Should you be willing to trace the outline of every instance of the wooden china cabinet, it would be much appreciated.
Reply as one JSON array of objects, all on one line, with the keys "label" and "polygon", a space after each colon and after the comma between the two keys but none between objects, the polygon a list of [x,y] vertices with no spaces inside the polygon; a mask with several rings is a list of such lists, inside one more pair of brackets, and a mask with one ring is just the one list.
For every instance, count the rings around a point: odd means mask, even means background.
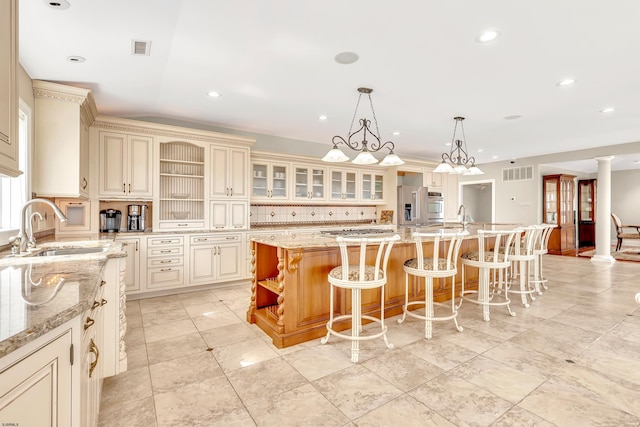
[{"label": "wooden china cabinet", "polygon": [[597,179],[578,180],[578,242],[579,247],[586,247],[595,246],[595,225],[596,203],[596,195]]},{"label": "wooden china cabinet", "polygon": [[548,244],[548,251],[552,254],[563,254],[575,251],[576,247],[575,231],[574,206],[575,185],[574,180],[577,176],[564,174],[543,175],[543,222],[551,224],[556,224],[557,226],[552,232]]}]

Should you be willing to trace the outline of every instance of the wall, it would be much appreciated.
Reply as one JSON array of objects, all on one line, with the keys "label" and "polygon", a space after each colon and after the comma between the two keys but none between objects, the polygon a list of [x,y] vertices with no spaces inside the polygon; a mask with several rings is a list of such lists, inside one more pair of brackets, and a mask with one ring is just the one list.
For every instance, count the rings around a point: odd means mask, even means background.
[{"label": "wall", "polygon": [[[640,170],[628,170],[624,171],[613,172],[611,180],[611,211],[619,216],[623,224],[640,224],[640,184]],[[615,230],[612,225],[612,236],[615,237]]]}]

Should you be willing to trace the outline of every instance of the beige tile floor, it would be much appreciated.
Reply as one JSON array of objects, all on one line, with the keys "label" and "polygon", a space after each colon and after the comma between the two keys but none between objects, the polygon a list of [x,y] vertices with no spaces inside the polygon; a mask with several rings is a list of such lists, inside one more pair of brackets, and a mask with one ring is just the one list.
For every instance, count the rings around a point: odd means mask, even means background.
[{"label": "beige tile floor", "polygon": [[436,322],[433,340],[423,339],[423,322],[413,318],[400,325],[390,318],[388,338],[396,347],[389,351],[381,339],[363,343],[358,365],[350,363],[350,344],[333,336],[326,346],[316,340],[279,351],[262,331],[244,321],[250,293],[248,285],[134,301],[127,304],[129,371],[104,381],[99,426],[403,426],[597,426],[640,426],[640,307],[633,298],[640,289],[640,263],[598,264],[584,258],[545,256],[544,265],[550,288],[527,308],[512,301],[516,317],[507,316],[506,310],[493,309],[488,323],[481,320],[480,306],[464,303],[458,316],[464,332],[456,332],[452,322]]}]

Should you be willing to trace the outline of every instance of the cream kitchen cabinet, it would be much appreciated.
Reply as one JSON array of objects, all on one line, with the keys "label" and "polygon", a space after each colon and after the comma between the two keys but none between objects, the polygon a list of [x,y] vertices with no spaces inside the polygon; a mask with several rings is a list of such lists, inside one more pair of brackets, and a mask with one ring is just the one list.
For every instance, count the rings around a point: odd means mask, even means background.
[{"label": "cream kitchen cabinet", "polygon": [[146,200],[150,200],[153,195],[152,163],[153,159],[153,136],[137,135],[114,132],[99,131],[99,197],[106,198]]},{"label": "cream kitchen cabinet", "polygon": [[160,237],[151,237],[147,238],[146,252],[147,258],[147,281],[145,290],[150,291],[168,288],[178,288],[183,287],[185,283],[184,278],[184,247],[185,235],[168,235]]},{"label": "cream kitchen cabinet", "polygon": [[223,145],[211,144],[209,148],[209,195],[211,199],[249,199],[249,177],[248,173],[249,161],[249,149],[243,148],[233,148]]},{"label": "cream kitchen cabinet", "polygon": [[241,278],[243,273],[242,261],[242,234],[238,233],[232,234],[206,234],[190,236],[189,255],[189,284],[204,284],[237,279]]},{"label": "cream kitchen cabinet", "polygon": [[446,188],[446,179],[448,176],[448,174],[438,173],[433,172],[433,170],[429,169],[425,169],[423,177],[423,185],[428,188],[429,191],[436,190],[442,190]]},{"label": "cream kitchen cabinet", "polygon": [[348,170],[345,169],[329,168],[329,178],[330,182],[329,199],[330,201],[353,202],[357,200],[357,171],[352,169]]},{"label": "cream kitchen cabinet", "polygon": [[368,202],[372,201],[377,202],[384,202],[384,174],[379,172],[371,171],[362,171],[360,175],[361,189],[359,201]]},{"label": "cream kitchen cabinet", "polygon": [[157,206],[159,215],[154,215],[154,228],[162,230],[186,230],[193,229],[202,230],[206,229],[208,207],[205,203],[206,188],[205,171],[205,147],[200,145],[181,141],[174,141],[159,144],[159,183]]},{"label": "cream kitchen cabinet", "polygon": [[[19,359],[5,369],[0,369],[0,420],[4,425],[27,426],[72,426],[72,366],[70,358],[70,350],[72,346],[72,329],[63,329],[59,332],[53,333],[35,341],[32,345],[15,351],[14,353],[22,353]],[[35,349],[28,351],[27,347],[32,347],[38,345]],[[18,354],[11,354],[14,358]]]},{"label": "cream kitchen cabinet", "polygon": [[142,247],[140,238],[117,237],[115,241],[122,242],[123,249],[127,254],[126,261],[126,267],[124,279],[126,291],[128,293],[139,291],[141,282],[141,255]]},{"label": "cream kitchen cabinet", "polygon": [[249,201],[232,201],[216,200],[210,202],[210,230],[235,230],[248,229],[249,225],[249,218],[248,214],[249,210]]},{"label": "cream kitchen cabinet", "polygon": [[252,170],[251,201],[267,201],[271,202],[280,201],[288,201],[290,194],[289,187],[290,169],[290,165],[282,162],[270,162],[258,160],[252,162]]},{"label": "cream kitchen cabinet", "polygon": [[104,359],[100,353],[104,348],[104,332],[103,311],[102,306],[108,302],[103,297],[104,286],[101,286],[95,297],[92,307],[82,316],[84,320],[81,351],[80,349],[81,358],[80,362],[81,384],[82,389],[80,406],[81,416],[81,425],[94,427],[97,426],[102,382],[102,366]]},{"label": "cream kitchen cabinet", "polygon": [[458,217],[457,212],[460,204],[459,199],[459,175],[455,174],[443,174],[446,185],[443,190],[444,202],[444,208],[445,220],[456,218]]},{"label": "cream kitchen cabinet", "polygon": [[325,201],[327,197],[325,193],[326,189],[326,168],[312,165],[294,165],[293,170],[294,178],[293,199],[297,201]]},{"label": "cream kitchen cabinet", "polygon": [[0,3],[0,174],[12,177],[20,175],[19,168],[18,111],[18,0],[5,0]]},{"label": "cream kitchen cabinet", "polygon": [[89,129],[96,116],[96,108],[90,90],[62,85],[49,82],[33,80],[33,89],[35,104],[34,118],[35,124],[34,146],[33,189],[38,196],[47,197],[88,198],[90,194],[89,146],[90,140]]}]

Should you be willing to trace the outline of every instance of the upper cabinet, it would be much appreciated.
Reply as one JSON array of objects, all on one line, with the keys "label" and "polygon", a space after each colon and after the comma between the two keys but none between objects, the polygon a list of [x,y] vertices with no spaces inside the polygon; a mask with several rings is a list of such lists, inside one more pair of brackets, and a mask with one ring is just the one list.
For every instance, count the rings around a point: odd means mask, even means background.
[{"label": "upper cabinet", "polygon": [[239,199],[249,199],[249,178],[248,174],[249,158],[249,148],[232,148],[228,146],[215,144],[210,144],[210,162],[209,185],[210,197],[213,199],[226,199],[230,198]]},{"label": "upper cabinet", "polygon": [[575,233],[574,204],[575,190],[575,176],[563,174],[543,175],[543,219],[545,223],[558,225],[552,232],[549,239],[548,246],[549,253],[556,254],[562,254],[576,249]]},{"label": "upper cabinet", "polygon": [[283,201],[287,201],[290,195],[289,188],[290,165],[283,162],[273,162],[261,160],[253,160],[251,168],[252,181],[251,190],[251,201],[274,201],[278,200]]},{"label": "upper cabinet", "polygon": [[331,168],[329,171],[330,183],[329,200],[334,201],[340,201],[344,202],[348,201],[353,202],[357,200],[357,191],[356,187],[357,179],[357,171],[344,169]]},{"label": "upper cabinet", "polygon": [[0,3],[0,174],[13,177],[20,175],[18,160],[18,29],[18,0],[5,0]]},{"label": "upper cabinet", "polygon": [[360,200],[364,202],[370,201],[373,202],[384,202],[384,173],[380,172],[366,171],[362,171],[361,176],[361,195]]},{"label": "upper cabinet", "polygon": [[428,188],[429,192],[433,189],[441,189],[439,190],[445,189],[446,185],[445,180],[447,174],[439,173],[434,173],[433,170],[426,169],[424,173],[423,181],[423,185]]},{"label": "upper cabinet", "polygon": [[89,145],[89,129],[96,116],[95,103],[90,90],[41,81],[33,80],[33,90],[35,101],[35,146],[33,184],[33,190],[38,196],[53,197],[77,197],[88,198],[90,194]]},{"label": "upper cabinet", "polygon": [[294,199],[300,201],[304,200],[309,201],[325,201],[326,199],[325,189],[326,185],[326,168],[322,167],[307,165],[294,165],[294,188],[293,195]]},{"label": "upper cabinet", "polygon": [[125,133],[101,131],[99,135],[99,198],[120,198],[129,199],[133,197],[142,200],[151,199],[153,195],[152,172],[153,137],[144,135],[134,135]]}]

